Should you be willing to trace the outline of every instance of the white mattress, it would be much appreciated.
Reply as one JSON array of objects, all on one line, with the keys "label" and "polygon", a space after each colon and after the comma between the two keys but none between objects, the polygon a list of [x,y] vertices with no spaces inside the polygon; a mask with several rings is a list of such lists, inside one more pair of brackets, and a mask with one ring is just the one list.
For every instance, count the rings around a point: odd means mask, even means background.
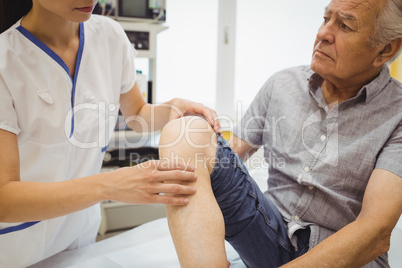
[{"label": "white mattress", "polygon": [[[130,267],[153,268],[157,267],[176,268],[180,267],[171,237],[170,235],[166,218],[162,218],[145,224],[131,230],[80,249],[63,252],[34,265],[30,268],[63,268],[67,267],[76,268],[82,267],[89,268],[113,268]],[[226,247],[228,259],[234,268],[241,268],[245,267],[235,250],[226,242]]]}]

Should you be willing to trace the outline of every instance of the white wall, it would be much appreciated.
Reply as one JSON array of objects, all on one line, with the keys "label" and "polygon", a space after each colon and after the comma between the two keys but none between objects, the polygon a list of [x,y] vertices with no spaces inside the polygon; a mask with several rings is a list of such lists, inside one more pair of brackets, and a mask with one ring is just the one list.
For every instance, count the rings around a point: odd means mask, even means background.
[{"label": "white wall", "polygon": [[166,25],[170,28],[158,35],[158,66],[157,77],[158,81],[157,90],[157,103],[166,101],[174,97],[179,97],[198,101],[211,106],[215,106],[216,58],[218,10],[218,0],[167,0],[167,20]]},{"label": "white wall", "polygon": [[284,0],[278,1],[256,0],[238,0],[238,19],[237,23],[236,64],[235,99],[242,102],[242,107],[247,107],[253,99],[255,95],[263,84],[271,75],[280,70],[288,67],[310,63],[311,56],[316,33],[322,21],[325,6],[329,3],[329,0]]},{"label": "white wall", "polygon": [[[237,107],[236,101],[242,101],[242,109],[246,109],[259,89],[269,76],[280,70],[291,66],[309,63],[316,33],[322,21],[325,6],[329,3],[329,0],[283,0],[279,1],[267,0],[237,0],[237,23],[235,81],[235,102],[232,107]],[[157,102],[167,101],[173,97],[180,97],[195,100],[216,108],[218,104],[228,100],[215,100],[216,80],[216,75],[218,8],[218,0],[167,0],[167,25],[169,29],[159,34],[158,41],[158,75]]]}]

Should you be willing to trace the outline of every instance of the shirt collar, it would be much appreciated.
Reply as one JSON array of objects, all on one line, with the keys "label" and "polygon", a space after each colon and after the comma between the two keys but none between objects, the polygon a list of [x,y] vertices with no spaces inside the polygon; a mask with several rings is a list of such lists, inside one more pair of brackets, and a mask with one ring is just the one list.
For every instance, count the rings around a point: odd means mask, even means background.
[{"label": "shirt collar", "polygon": [[[366,103],[370,102],[373,98],[383,90],[389,82],[391,77],[388,66],[384,65],[380,72],[378,76],[369,83],[363,87],[353,99],[360,99]],[[323,81],[322,77],[316,73],[314,71],[308,79],[308,85],[310,92],[314,94],[320,87]]]},{"label": "shirt collar", "polygon": [[378,76],[368,84],[365,86],[360,91],[358,95],[364,90],[365,90],[366,94],[366,103],[370,102],[373,98],[379,94],[389,83],[391,78],[389,69],[387,65],[384,65]]}]

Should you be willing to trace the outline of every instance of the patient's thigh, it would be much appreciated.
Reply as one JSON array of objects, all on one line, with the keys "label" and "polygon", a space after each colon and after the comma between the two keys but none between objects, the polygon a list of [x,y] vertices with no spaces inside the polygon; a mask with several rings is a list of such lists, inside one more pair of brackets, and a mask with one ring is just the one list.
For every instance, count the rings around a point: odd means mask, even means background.
[{"label": "patient's thigh", "polygon": [[266,196],[261,191],[249,174],[246,168],[241,160],[227,144],[222,138],[218,137],[218,146],[214,169],[211,174],[211,183],[216,199],[224,217],[225,225],[225,236],[227,241],[231,243],[246,264],[251,267],[276,267],[291,260],[292,252],[293,249],[287,236],[285,225],[279,212],[275,204]]}]

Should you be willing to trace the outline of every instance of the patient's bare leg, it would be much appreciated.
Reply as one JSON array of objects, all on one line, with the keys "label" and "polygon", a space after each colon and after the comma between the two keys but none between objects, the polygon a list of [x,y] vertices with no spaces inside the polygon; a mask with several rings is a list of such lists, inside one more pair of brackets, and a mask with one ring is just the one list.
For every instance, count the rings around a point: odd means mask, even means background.
[{"label": "patient's bare leg", "polygon": [[224,243],[224,223],[222,214],[213,194],[210,181],[210,177],[214,164],[214,160],[216,153],[216,135],[209,125],[204,119],[196,117],[186,117],[172,121],[163,129],[160,141],[160,158],[169,159],[177,159],[182,160],[193,166],[198,177],[194,185],[197,190],[196,194],[189,198],[189,204],[185,206],[167,206],[167,214],[170,230],[179,259],[181,267],[227,267],[227,261]]}]

